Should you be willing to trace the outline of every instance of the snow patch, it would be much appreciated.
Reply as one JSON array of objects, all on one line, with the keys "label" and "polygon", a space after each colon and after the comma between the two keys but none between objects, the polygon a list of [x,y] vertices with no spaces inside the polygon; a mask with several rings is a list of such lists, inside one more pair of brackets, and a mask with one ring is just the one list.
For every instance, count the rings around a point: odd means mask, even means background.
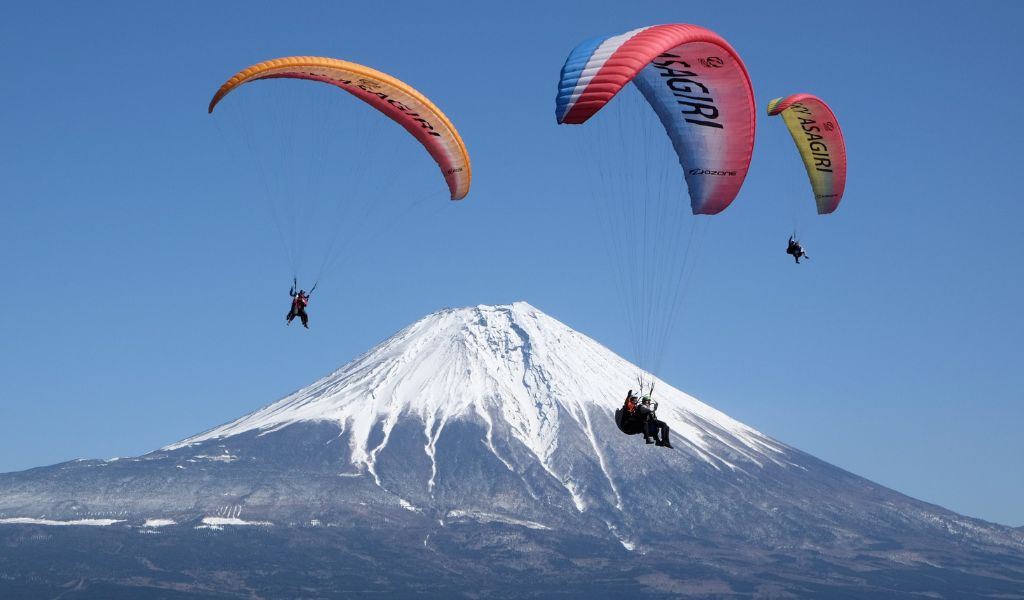
[{"label": "snow patch", "polygon": [[237,456],[230,455],[229,453],[225,452],[224,454],[216,455],[195,455],[193,459],[205,460],[209,461],[222,462],[229,463],[238,460]]},{"label": "snow patch", "polygon": [[463,518],[485,523],[494,522],[525,527],[530,529],[541,530],[549,530],[549,527],[541,523],[504,516],[495,514],[472,510],[451,510],[446,515],[448,518],[455,519]]},{"label": "snow patch", "polygon": [[267,521],[246,521],[239,518],[211,517],[204,517],[202,520],[203,525],[210,526],[224,526],[228,525],[235,526],[272,526],[274,523]]},{"label": "snow patch", "polygon": [[58,520],[43,519],[20,517],[14,518],[6,518],[0,519],[0,524],[26,524],[56,526],[108,526],[126,521],[122,519],[88,519],[68,520],[64,521]]},{"label": "snow patch", "polygon": [[399,501],[399,505],[404,509],[412,512],[416,512],[418,513],[423,511],[411,503],[405,500],[400,498]]}]

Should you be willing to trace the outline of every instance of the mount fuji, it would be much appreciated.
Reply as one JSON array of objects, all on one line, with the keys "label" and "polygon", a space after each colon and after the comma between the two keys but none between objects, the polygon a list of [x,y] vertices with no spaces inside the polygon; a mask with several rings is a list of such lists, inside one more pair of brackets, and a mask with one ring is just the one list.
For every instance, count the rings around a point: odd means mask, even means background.
[{"label": "mount fuji", "polygon": [[254,413],[137,458],[81,460],[0,476],[0,598],[236,598],[474,597],[901,598],[1024,598],[1024,531],[968,518],[877,485],[766,436],[663,382],[656,383],[660,418],[672,426],[674,450],[655,447],[619,432],[612,417],[638,368],[586,336],[523,303],[442,310],[417,321],[332,374]]}]

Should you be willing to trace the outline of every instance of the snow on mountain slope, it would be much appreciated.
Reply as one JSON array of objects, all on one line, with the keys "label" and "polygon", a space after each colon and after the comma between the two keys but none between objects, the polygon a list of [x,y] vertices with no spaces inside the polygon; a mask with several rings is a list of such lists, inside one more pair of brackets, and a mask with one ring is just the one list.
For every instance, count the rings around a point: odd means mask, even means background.
[{"label": "snow on mountain slope", "polygon": [[[637,368],[606,348],[522,301],[509,305],[448,309],[431,314],[401,331],[336,372],[252,414],[165,448],[171,450],[205,441],[234,436],[249,431],[270,432],[297,422],[330,421],[351,434],[352,463],[376,476],[376,458],[388,442],[392,430],[403,416],[416,416],[423,425],[428,456],[435,462],[437,441],[448,424],[474,417],[487,424],[487,446],[498,458],[509,464],[491,441],[497,419],[549,470],[567,418],[582,429],[596,454],[601,452],[593,421],[594,409],[611,417],[627,391],[636,380]],[[758,467],[768,462],[784,465],[786,447],[663,382],[657,382],[655,399],[660,402],[659,416],[672,424],[676,438],[689,450],[716,467],[736,468],[735,456]],[[370,439],[377,423],[383,423],[383,441],[375,445]],[[732,451],[729,461],[717,453],[724,445]]]}]

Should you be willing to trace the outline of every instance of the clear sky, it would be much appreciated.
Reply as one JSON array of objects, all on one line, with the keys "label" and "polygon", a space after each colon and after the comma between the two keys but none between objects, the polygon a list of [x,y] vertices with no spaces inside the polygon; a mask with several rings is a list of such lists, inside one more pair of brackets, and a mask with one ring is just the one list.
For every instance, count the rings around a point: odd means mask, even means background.
[{"label": "clear sky", "polygon": [[[596,227],[570,135],[554,119],[555,86],[564,57],[582,39],[658,23],[694,23],[721,33],[738,50],[752,75],[759,110],[757,147],[749,176],[735,204],[708,227],[705,246],[662,374],[669,382],[767,434],[876,482],[969,515],[1024,526],[1024,400],[1021,302],[1024,204],[1014,182],[1022,159],[1019,64],[1024,56],[1022,3],[872,2],[816,4],[633,2],[475,2],[460,3],[212,2],[3,3],[0,7],[0,253],[0,471],[19,470],[74,458],[138,455],[249,412],[323,376],[410,322],[441,307],[526,301],[628,357],[631,341],[622,321],[600,227]],[[427,154],[408,142],[391,157],[392,136],[365,136],[391,167],[369,167],[372,179],[434,193],[387,227],[365,235],[313,297],[311,331],[283,325],[290,274],[257,184],[225,146],[224,121],[205,113],[210,96],[229,75],[253,62],[295,54],[327,55],[367,64],[405,80],[429,96],[452,118],[469,147],[474,167],[473,189],[465,202],[449,203]],[[796,154],[780,122],[762,115],[767,100],[802,90],[829,100],[846,134],[851,168],[845,200],[836,214],[801,225],[812,261],[798,267],[782,252],[792,221],[787,202]]]}]

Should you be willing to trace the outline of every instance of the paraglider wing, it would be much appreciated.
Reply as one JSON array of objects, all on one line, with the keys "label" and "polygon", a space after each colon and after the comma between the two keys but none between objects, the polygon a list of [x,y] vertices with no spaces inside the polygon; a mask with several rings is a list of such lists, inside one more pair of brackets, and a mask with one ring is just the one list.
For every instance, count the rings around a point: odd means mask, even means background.
[{"label": "paraglider wing", "polygon": [[834,113],[824,101],[810,94],[798,94],[773,100],[768,105],[769,116],[781,115],[802,157],[815,196],[818,214],[828,214],[836,210],[844,194],[846,181],[847,161],[844,138]]},{"label": "paraglider wing", "polygon": [[697,25],[671,24],[640,28],[621,35],[584,42],[571,52],[562,69],[556,101],[556,119],[563,124],[582,124],[601,109],[631,80],[655,111],[670,138],[684,172],[694,214],[718,214],[736,198],[748,171],[754,143],[756,115],[752,86],[745,67],[735,50],[720,36]]},{"label": "paraglider wing", "polygon": [[212,113],[217,104],[228,94],[240,86],[252,81],[277,78],[289,78],[319,81],[337,86],[366,102],[402,126],[422,144],[441,169],[449,188],[452,200],[460,200],[468,194],[471,180],[471,168],[466,147],[452,123],[430,100],[405,83],[386,74],[358,64],[331,58],[298,56],[270,60],[252,66],[236,74],[220,87],[210,103],[208,111]]}]

